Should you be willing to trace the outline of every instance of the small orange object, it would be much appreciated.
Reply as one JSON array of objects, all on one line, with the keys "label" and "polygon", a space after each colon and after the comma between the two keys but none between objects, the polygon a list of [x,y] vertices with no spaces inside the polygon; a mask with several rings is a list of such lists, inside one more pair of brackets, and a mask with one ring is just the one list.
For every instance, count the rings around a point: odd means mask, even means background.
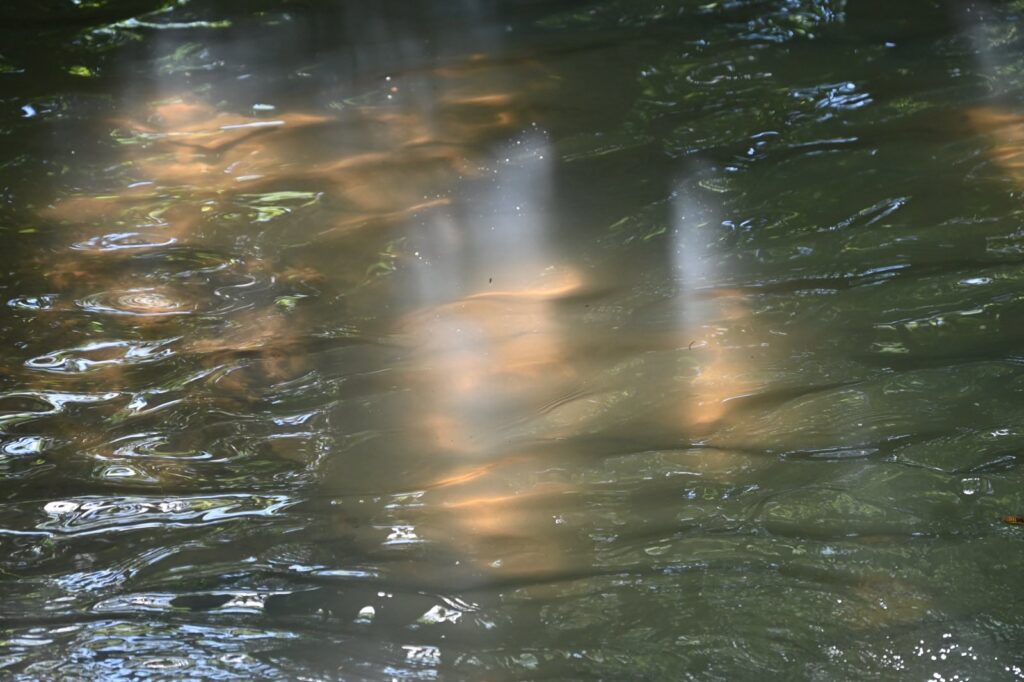
[{"label": "small orange object", "polygon": [[1024,525],[1024,516],[1013,515],[1009,515],[1002,518],[1004,523],[1012,525]]}]

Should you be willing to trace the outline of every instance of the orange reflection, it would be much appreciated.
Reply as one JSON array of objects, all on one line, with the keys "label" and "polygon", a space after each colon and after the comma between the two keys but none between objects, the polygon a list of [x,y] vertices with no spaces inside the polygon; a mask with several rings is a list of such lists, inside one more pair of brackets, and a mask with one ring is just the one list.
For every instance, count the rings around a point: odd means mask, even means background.
[{"label": "orange reflection", "polygon": [[[493,182],[473,183],[470,203],[486,212],[460,215],[461,223],[439,211],[431,241],[423,243],[430,256],[414,266],[411,296],[425,304],[402,321],[399,337],[409,349],[405,380],[416,396],[412,410],[399,416],[414,443],[428,445],[440,474],[423,484],[427,503],[421,531],[430,539],[456,545],[478,568],[510,578],[543,577],[563,569],[570,560],[555,532],[557,500],[565,488],[550,479],[535,443],[572,434],[572,426],[561,432],[545,421],[547,407],[577,390],[581,375],[559,310],[565,299],[584,289],[582,273],[564,264],[551,253],[548,232],[551,164],[544,140],[529,137],[516,146],[517,159],[501,166]],[[506,103],[506,98],[489,95],[458,102],[480,107]]]},{"label": "orange reflection", "polygon": [[731,400],[750,392],[754,387],[747,376],[748,370],[742,351],[729,346],[725,336],[730,326],[749,320],[749,311],[740,295],[734,294],[728,298],[715,298],[715,304],[717,316],[714,320],[706,320],[700,329],[695,329],[684,336],[693,336],[697,341],[692,348],[700,359],[698,372],[692,383],[693,393],[692,399],[684,408],[684,422],[700,430],[717,423],[729,414]]},{"label": "orange reflection", "polygon": [[[228,112],[187,95],[151,104],[139,117],[115,120],[122,153],[119,190],[62,199],[44,212],[47,219],[73,226],[73,244],[100,245],[68,249],[46,263],[51,285],[77,293],[146,291],[119,306],[132,326],[165,319],[176,300],[184,300],[184,313],[201,309],[210,289],[189,289],[129,266],[135,250],[107,247],[115,239],[131,239],[133,248],[158,251],[173,246],[204,247],[233,240],[256,224],[218,220],[219,213],[240,213],[249,196],[279,193],[318,193],[332,209],[312,239],[331,239],[414,223],[413,219],[447,220],[454,211],[453,186],[483,175],[483,167],[496,165],[492,147],[527,125],[531,93],[551,81],[531,63],[513,67],[478,55],[431,72],[396,76],[387,90],[398,99],[362,106],[345,106],[329,114],[285,112],[264,116]],[[424,434],[438,452],[457,462],[423,486],[436,503],[428,524],[438,529],[436,540],[453,543],[490,568],[520,574],[551,571],[563,561],[551,534],[552,514],[539,504],[559,494],[538,472],[539,462],[526,445],[535,437],[558,438],[552,429],[528,437],[521,426],[562,395],[572,392],[579,377],[557,313],[559,302],[583,288],[581,275],[552,261],[546,242],[544,191],[551,178],[540,152],[500,175],[504,184],[482,198],[481,206],[503,205],[495,234],[481,234],[475,245],[442,244],[444,267],[421,272],[421,311],[404,321],[412,355],[407,374],[423,405],[404,417],[411,433]],[[210,383],[222,394],[245,400],[260,386],[290,380],[309,368],[304,346],[311,320],[264,300],[193,324],[174,349],[212,371]],[[236,278],[278,284],[321,280],[333,273],[288,271],[246,254],[224,267]],[[500,287],[468,287],[443,296],[458,260],[481,264],[495,262]],[[95,234],[116,224],[117,234]]]},{"label": "orange reflection", "polygon": [[675,204],[675,216],[677,227],[670,240],[673,257],[672,261],[679,290],[679,328],[682,339],[688,339],[687,348],[697,360],[696,374],[691,384],[691,393],[682,405],[682,422],[685,428],[700,432],[715,426],[729,414],[731,400],[752,391],[755,387],[750,378],[745,354],[729,342],[729,332],[750,321],[750,311],[740,292],[720,285],[727,275],[722,265],[723,255],[716,247],[714,237],[717,219],[714,207],[705,206],[702,200],[687,190],[678,192]]},{"label": "orange reflection", "polygon": [[976,107],[967,110],[966,115],[971,128],[989,136],[993,144],[988,156],[1012,178],[1019,182],[1024,181],[1020,171],[1024,170],[1024,116],[994,107]]},{"label": "orange reflection", "polygon": [[516,412],[547,404],[555,397],[571,390],[570,383],[579,376],[573,366],[572,353],[558,318],[556,307],[560,298],[578,289],[578,275],[564,273],[550,284],[525,288],[521,291],[480,292],[415,314],[406,321],[407,333],[416,348],[416,374],[420,376],[419,381],[432,396],[428,410],[421,420],[434,435],[431,440],[465,456],[488,457],[499,448],[501,424],[507,423]]}]

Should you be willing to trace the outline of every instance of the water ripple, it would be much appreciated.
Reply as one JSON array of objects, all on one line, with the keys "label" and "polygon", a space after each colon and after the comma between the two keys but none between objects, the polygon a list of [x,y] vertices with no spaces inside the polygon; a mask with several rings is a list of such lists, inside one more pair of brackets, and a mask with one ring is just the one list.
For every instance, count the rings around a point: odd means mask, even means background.
[{"label": "water ripple", "polygon": [[[63,413],[68,405],[107,403],[119,397],[122,393],[112,392],[91,394],[87,393],[68,393],[52,391],[18,392],[0,393],[0,426],[8,427],[38,418],[57,415]],[[40,402],[47,407],[39,409]]]},{"label": "water ripple", "polygon": [[25,365],[31,369],[57,373],[81,373],[88,372],[106,367],[136,365],[158,362],[174,355],[174,351],[167,347],[179,339],[175,338],[146,342],[116,341],[97,341],[75,348],[50,352],[44,355],[34,357],[26,361]]},{"label": "water ripple", "polygon": [[[232,494],[170,498],[132,496],[122,497],[82,497],[51,501],[44,504],[42,510],[48,518],[35,526],[39,531],[76,536],[100,534],[161,527],[200,526],[244,518],[276,516],[296,502],[286,495],[250,495]],[[0,534],[6,533],[8,529],[0,529]]]},{"label": "water ripple", "polygon": [[93,237],[74,244],[70,247],[76,250],[96,253],[115,252],[127,250],[146,249],[156,249],[173,245],[178,241],[174,237],[153,238],[143,233],[137,232],[122,232]]},{"label": "water ripple", "polygon": [[45,294],[43,295],[33,296],[29,295],[16,297],[8,300],[8,305],[13,308],[18,309],[36,311],[41,311],[52,310],[58,299],[57,294]]},{"label": "water ripple", "polygon": [[111,291],[97,293],[76,301],[77,305],[89,312],[144,317],[163,317],[188,314],[194,310],[194,305],[153,288],[141,288],[122,291]]}]

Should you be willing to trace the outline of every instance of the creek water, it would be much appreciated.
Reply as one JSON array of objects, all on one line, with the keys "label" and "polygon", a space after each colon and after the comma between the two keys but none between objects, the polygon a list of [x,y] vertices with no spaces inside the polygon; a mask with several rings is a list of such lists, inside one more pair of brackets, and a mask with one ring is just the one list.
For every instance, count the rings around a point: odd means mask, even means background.
[{"label": "creek water", "polygon": [[5,679],[421,680],[1008,679],[1024,677],[1020,585],[1024,532],[1002,517],[1024,513],[1024,132],[1022,3],[921,0],[448,0],[399,2],[51,0],[0,7],[0,345],[0,668]]}]

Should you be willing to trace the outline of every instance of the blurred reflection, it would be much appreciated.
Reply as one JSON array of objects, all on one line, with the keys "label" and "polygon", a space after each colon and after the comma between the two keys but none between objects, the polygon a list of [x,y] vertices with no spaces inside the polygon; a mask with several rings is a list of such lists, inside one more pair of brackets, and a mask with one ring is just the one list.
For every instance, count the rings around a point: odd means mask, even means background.
[{"label": "blurred reflection", "polygon": [[730,400],[740,397],[752,389],[743,358],[743,351],[730,345],[729,333],[748,319],[749,313],[740,292],[721,286],[728,276],[722,266],[723,258],[716,244],[718,237],[715,231],[721,221],[714,209],[706,206],[694,193],[690,185],[684,183],[677,192],[673,205],[675,226],[670,239],[671,263],[678,290],[678,322],[681,339],[688,339],[687,349],[696,353],[697,372],[692,382],[692,395],[684,402],[682,418],[686,428],[700,431],[714,426],[728,414]]},{"label": "blurred reflection", "polygon": [[[56,312],[82,310],[114,324],[110,333],[130,337],[148,326],[160,352],[198,364],[200,383],[213,391],[212,406],[241,420],[260,421],[256,401],[286,387],[318,382],[318,359],[310,354],[315,324],[340,326],[341,320],[315,320],[303,306],[326,291],[348,291],[351,309],[379,310],[392,292],[398,309],[410,309],[398,336],[407,349],[402,388],[412,395],[412,407],[392,414],[411,452],[419,452],[428,476],[403,482],[427,492],[420,522],[403,529],[401,537],[423,537],[466,557],[475,570],[516,577],[548,574],[562,567],[562,554],[551,534],[560,487],[547,480],[535,444],[572,434],[573,420],[563,414],[560,429],[539,424],[564,397],[573,395],[579,378],[557,309],[583,286],[579,273],[551,254],[553,158],[545,135],[530,115],[536,96],[556,82],[550,73],[532,60],[502,60],[467,46],[494,48],[495,25],[482,19],[470,33],[443,42],[450,54],[423,55],[422,27],[382,11],[352,7],[349,26],[365,26],[377,40],[354,40],[358,67],[346,72],[346,87],[365,87],[366,95],[337,101],[328,88],[317,95],[327,103],[305,112],[266,104],[246,110],[158,79],[158,99],[139,105],[135,114],[111,121],[119,150],[117,187],[62,197],[44,212],[45,219],[69,227],[66,247],[41,262]],[[282,223],[312,265],[403,240],[407,278],[396,293],[357,280],[365,265],[327,270],[291,267],[281,253]],[[33,366],[88,367],[118,385],[131,384],[121,340],[109,349],[90,346],[53,351]],[[161,481],[186,481],[195,472],[160,461]],[[113,458],[98,435],[88,443],[101,462]],[[373,470],[363,486],[376,487],[383,472]],[[316,217],[304,223],[289,218],[303,212]]]},{"label": "blurred reflection", "polygon": [[[39,262],[50,285],[88,302],[80,306],[98,312],[132,316],[135,323],[194,313],[232,312],[188,296],[218,295],[208,286],[218,281],[229,288],[261,290],[280,286],[310,285],[325,281],[316,270],[285,268],[252,251],[191,272],[168,273],[154,282],[154,273],[139,272],[140,259],[156,257],[178,263],[182,247],[200,249],[216,243],[248,241],[232,217],[242,207],[257,226],[298,208],[330,201],[334,226],[318,229],[313,242],[321,246],[359,230],[401,226],[418,215],[450,204],[452,188],[460,179],[481,174],[482,145],[524,123],[517,111],[524,93],[500,90],[485,57],[475,55],[460,63],[454,61],[440,69],[387,79],[389,94],[407,86],[420,94],[407,101],[383,101],[375,105],[353,106],[331,116],[300,113],[238,114],[222,111],[193,96],[174,96],[147,106],[140,117],[115,122],[124,149],[125,190],[60,198],[42,216],[75,227],[72,246]],[[270,308],[263,314],[249,312],[243,326],[279,331],[257,334],[257,340],[301,330],[294,320],[285,322],[279,309]],[[187,351],[203,353],[231,348],[232,336],[217,332],[217,338],[188,343]],[[235,343],[236,351],[258,353],[263,341]],[[198,276],[191,291],[180,284],[184,275]],[[95,229],[117,224],[117,232],[96,235]],[[436,99],[425,103],[421,90],[432,93]],[[525,77],[536,77],[529,65]]]},{"label": "blurred reflection", "polygon": [[971,107],[966,111],[967,125],[991,139],[990,158],[1017,187],[1024,183],[1024,116],[1017,109],[1014,95],[1020,90],[1019,67],[1010,61],[1018,54],[1015,50],[1007,50],[1007,46],[1014,38],[1014,27],[1005,25],[997,20],[992,8],[985,2],[955,3],[962,31],[971,47],[978,71],[985,80],[986,97],[992,104]]},{"label": "blurred reflection", "polygon": [[479,562],[505,575],[545,574],[557,569],[561,557],[551,537],[552,514],[537,511],[535,497],[553,492],[540,475],[544,467],[532,450],[532,442],[556,437],[560,434],[535,431],[535,423],[546,407],[572,391],[578,378],[557,309],[558,302],[579,290],[579,275],[555,261],[549,245],[551,155],[542,136],[530,133],[499,153],[493,178],[477,184],[459,201],[465,212],[438,216],[416,242],[418,259],[412,279],[413,296],[426,307],[410,315],[403,326],[412,351],[408,369],[417,412],[399,417],[413,427],[441,475],[428,485],[428,499],[438,514],[427,522],[436,536],[452,539]]},{"label": "blurred reflection", "polygon": [[1024,116],[1011,110],[993,106],[973,107],[967,111],[967,122],[973,129],[989,137],[991,144],[989,157],[1017,187],[1024,184]]}]

